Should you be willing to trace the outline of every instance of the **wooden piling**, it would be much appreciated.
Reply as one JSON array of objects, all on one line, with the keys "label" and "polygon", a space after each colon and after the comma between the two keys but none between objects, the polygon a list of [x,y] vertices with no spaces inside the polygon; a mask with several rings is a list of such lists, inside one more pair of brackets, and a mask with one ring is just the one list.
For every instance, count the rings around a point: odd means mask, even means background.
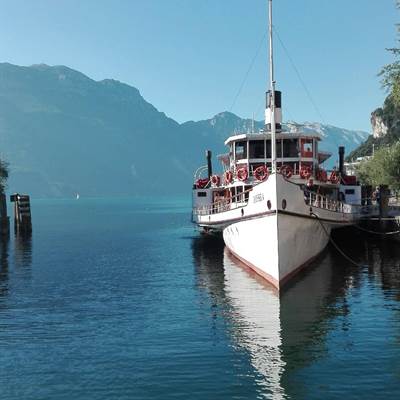
[{"label": "wooden piling", "polygon": [[5,236],[9,235],[9,229],[10,225],[9,218],[7,214],[6,194],[2,193],[0,195],[0,234],[1,236]]},{"label": "wooden piling", "polygon": [[31,213],[30,203],[30,199],[29,195],[14,194],[10,196],[10,201],[14,203],[14,229],[15,233],[24,233],[28,234],[32,232]]}]

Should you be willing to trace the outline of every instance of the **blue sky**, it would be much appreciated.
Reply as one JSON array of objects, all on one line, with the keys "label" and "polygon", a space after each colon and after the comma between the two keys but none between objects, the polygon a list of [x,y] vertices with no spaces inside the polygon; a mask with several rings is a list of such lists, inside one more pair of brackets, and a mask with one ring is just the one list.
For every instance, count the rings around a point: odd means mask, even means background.
[{"label": "blue sky", "polygon": [[[43,63],[54,65],[66,65],[82,72],[94,79],[114,78],[137,87],[145,98],[159,109],[179,122],[209,118],[218,112],[229,110],[243,117],[251,117],[253,113],[262,120],[265,89],[267,85],[267,43],[264,42],[238,98],[234,100],[264,35],[267,19],[266,0],[9,0],[0,0],[0,60],[20,65]],[[377,75],[382,65],[392,61],[392,56],[384,48],[396,46],[396,22],[400,22],[400,15],[393,0],[274,0],[274,25],[312,97],[313,103],[309,98],[279,41],[275,40],[277,87],[283,91],[283,107],[284,119],[323,122],[347,128],[370,130],[370,112],[382,104],[385,94],[381,89]]]}]

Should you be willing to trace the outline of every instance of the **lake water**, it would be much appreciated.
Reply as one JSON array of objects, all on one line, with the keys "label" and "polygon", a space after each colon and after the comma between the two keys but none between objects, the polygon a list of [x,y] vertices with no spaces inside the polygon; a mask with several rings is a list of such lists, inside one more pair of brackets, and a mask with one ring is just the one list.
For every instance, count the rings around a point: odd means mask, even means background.
[{"label": "lake water", "polygon": [[33,234],[31,238],[13,237],[0,243],[0,399],[24,399],[361,399],[400,398],[400,242],[388,242],[362,236],[354,231],[337,239],[341,248],[359,263],[359,267],[350,264],[331,247],[307,270],[301,274],[278,296],[274,290],[229,256],[221,240],[200,237],[190,222],[190,204],[185,199],[158,203],[140,200],[81,200],[33,201]]}]

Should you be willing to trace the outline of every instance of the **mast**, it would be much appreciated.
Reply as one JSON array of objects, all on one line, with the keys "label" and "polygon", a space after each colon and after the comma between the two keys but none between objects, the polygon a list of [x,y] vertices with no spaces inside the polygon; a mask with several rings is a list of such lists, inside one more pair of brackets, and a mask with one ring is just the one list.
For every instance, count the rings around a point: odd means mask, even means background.
[{"label": "mast", "polygon": [[272,20],[272,0],[268,0],[269,4],[269,57],[270,89],[270,111],[271,133],[271,161],[272,173],[276,172],[276,139],[275,106],[275,84],[274,75],[273,52],[273,43]]}]

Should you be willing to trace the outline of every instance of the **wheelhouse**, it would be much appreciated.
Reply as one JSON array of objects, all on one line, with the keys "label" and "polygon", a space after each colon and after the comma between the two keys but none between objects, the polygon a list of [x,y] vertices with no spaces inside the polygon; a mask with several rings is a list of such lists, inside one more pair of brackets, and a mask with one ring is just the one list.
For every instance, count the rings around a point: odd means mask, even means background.
[{"label": "wheelhouse", "polygon": [[[276,153],[277,167],[280,168],[284,167],[290,170],[293,176],[299,176],[301,171],[307,169],[312,175],[319,170],[322,163],[332,155],[330,153],[319,151],[318,144],[321,139],[319,135],[315,134],[304,134],[278,133],[276,136]],[[247,169],[249,177],[254,176],[256,169],[261,166],[264,166],[270,170],[272,162],[271,155],[271,135],[268,133],[255,133],[253,134],[242,134],[229,137],[225,142],[229,149],[229,154],[219,157],[224,167],[225,171],[230,170],[235,173],[242,168]]]}]

